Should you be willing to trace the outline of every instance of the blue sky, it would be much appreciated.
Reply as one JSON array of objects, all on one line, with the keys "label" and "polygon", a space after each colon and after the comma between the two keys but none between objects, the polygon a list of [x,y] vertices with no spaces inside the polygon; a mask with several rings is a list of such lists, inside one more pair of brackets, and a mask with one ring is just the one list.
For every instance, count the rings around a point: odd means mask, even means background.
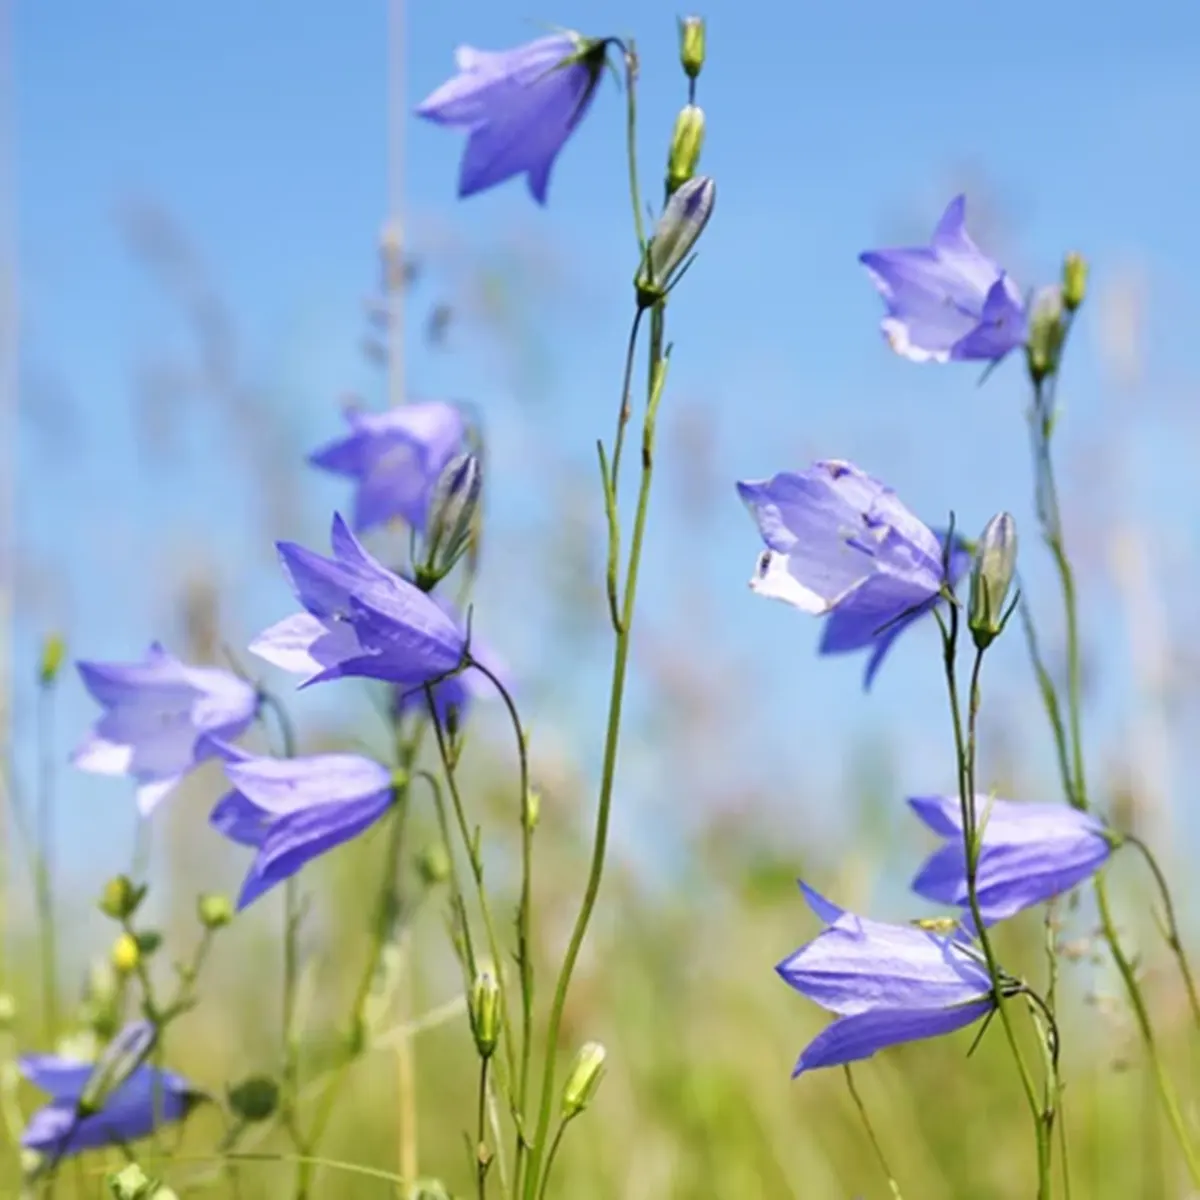
[{"label": "blue sky", "polygon": [[[836,795],[850,745],[867,731],[891,729],[903,787],[917,791],[950,782],[933,639],[902,646],[867,702],[860,696],[858,664],[813,659],[816,625],[745,590],[758,545],[731,485],[827,455],[850,458],[887,480],[931,523],[953,508],[968,530],[1007,507],[1030,529],[1021,370],[1012,362],[979,391],[972,368],[919,368],[892,358],[878,337],[879,304],[855,260],[864,247],[923,238],[960,182],[981,179],[1005,217],[997,247],[1025,286],[1053,277],[1065,248],[1090,256],[1097,291],[1129,262],[1143,270],[1153,296],[1145,343],[1149,364],[1122,447],[1130,458],[1119,504],[1196,553],[1190,443],[1180,435],[1170,400],[1191,389],[1200,235],[1194,212],[1200,177],[1186,134],[1200,125],[1200,10],[1191,4],[1056,3],[751,5],[715,0],[707,8],[710,50],[698,97],[709,117],[703,167],[719,181],[718,210],[669,319],[676,347],[668,403],[702,403],[717,421],[718,516],[701,545],[681,548],[669,521],[653,526],[644,594],[662,621],[689,591],[709,597],[725,638],[759,672],[762,710],[754,751],[786,794]],[[192,534],[201,537],[239,599],[227,632],[246,637],[290,608],[284,586],[263,562],[264,533],[214,422],[189,421],[185,457],[147,466],[129,418],[131,378],[148,353],[185,337],[177,316],[123,248],[114,214],[129,196],[153,197],[186,229],[237,318],[244,373],[272,404],[295,412],[297,454],[336,432],[338,396],[370,380],[358,356],[362,299],[373,277],[373,243],[388,206],[387,24],[384,4],[90,5],[75,1],[17,9],[17,173],[25,383],[56,379],[79,415],[75,442],[58,417],[27,425],[20,447],[23,537],[69,581],[69,595],[25,612],[25,654],[45,622],[66,623],[74,651],[91,658],[133,658],[162,626],[160,575]],[[547,362],[532,405],[486,352],[433,356],[409,335],[410,389],[470,398],[497,436],[492,489],[497,520],[516,523],[547,505],[528,456],[549,449],[591,471],[594,437],[608,432],[630,310],[632,246],[623,163],[623,99],[610,81],[557,166],[546,211],[536,210],[519,182],[459,205],[453,196],[461,138],[412,120],[403,128],[405,197],[413,236],[482,253],[513,236],[543,247],[573,283],[568,301],[533,277],[532,333]],[[456,43],[501,49],[561,23],[591,34],[635,34],[642,54],[642,174],[655,181],[684,84],[675,59],[675,7],[624,1],[542,10],[509,0],[409,6],[406,81],[410,107],[450,73]],[[1086,311],[1062,396],[1064,449],[1083,445],[1113,410],[1093,312]],[[70,855],[128,833],[125,785],[63,775]],[[494,633],[518,658],[538,640],[506,579],[496,579]],[[307,475],[304,527],[278,531],[322,544],[330,510],[347,499],[338,483]],[[1092,727],[1097,744],[1120,719],[1124,680],[1118,650]],[[92,711],[72,679],[59,728],[64,755]],[[1006,697],[1028,683],[1016,638],[995,669]],[[1032,535],[1025,568],[1046,612],[1056,608]],[[1071,497],[1088,506],[1112,487],[1099,477]],[[1116,639],[1115,617],[1102,606],[1091,634]],[[598,738],[585,728],[578,747],[587,762]]]}]

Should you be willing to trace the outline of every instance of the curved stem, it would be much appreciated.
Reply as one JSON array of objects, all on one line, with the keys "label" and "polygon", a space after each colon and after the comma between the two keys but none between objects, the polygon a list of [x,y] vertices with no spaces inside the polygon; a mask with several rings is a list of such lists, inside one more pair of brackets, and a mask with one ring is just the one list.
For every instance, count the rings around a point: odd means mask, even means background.
[{"label": "curved stem", "polygon": [[553,1165],[562,1143],[568,1122],[564,1120],[560,1122],[550,1146],[546,1161],[545,1170],[540,1188],[538,1192],[538,1200],[545,1200]]},{"label": "curved stem", "polygon": [[903,1200],[902,1194],[887,1159],[856,1085],[850,1065],[845,1065],[843,1069],[850,1094],[878,1161],[887,1179],[894,1200]]},{"label": "curved stem", "polygon": [[622,45],[625,67],[626,103],[626,134],[627,168],[633,218],[640,256],[644,256],[647,244],[644,227],[636,148],[637,105],[636,88],[638,76],[638,61],[635,43],[631,39]]}]

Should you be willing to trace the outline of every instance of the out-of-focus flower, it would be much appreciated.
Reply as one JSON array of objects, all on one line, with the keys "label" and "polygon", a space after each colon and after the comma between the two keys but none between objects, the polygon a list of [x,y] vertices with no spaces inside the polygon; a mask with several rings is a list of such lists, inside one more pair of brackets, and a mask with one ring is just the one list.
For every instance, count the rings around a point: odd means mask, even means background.
[{"label": "out-of-focus flower", "polygon": [[390,571],[367,553],[339,515],[334,516],[331,535],[333,558],[326,558],[290,542],[277,543],[280,560],[296,595],[306,611],[287,618],[265,631],[250,647],[251,652],[285,670],[310,676],[302,686],[344,676],[358,676],[416,687],[450,673],[462,664],[467,634],[432,597]]},{"label": "out-of-focus flower", "polygon": [[801,882],[806,902],[828,928],[777,966],[778,973],[792,987],[839,1017],[804,1049],[792,1074],[858,1061],[892,1045],[937,1036],[965,1027],[990,1013],[994,1007],[991,979],[980,955],[965,941],[921,928],[872,921],[847,913]]},{"label": "out-of-focus flower", "polygon": [[305,864],[363,832],[387,811],[394,800],[393,773],[374,761],[355,754],[337,753],[281,759],[250,756],[234,749],[227,756],[225,770],[233,789],[216,804],[209,821],[223,836],[257,851],[236,902],[239,911],[277,884],[297,873]]},{"label": "out-of-focus flower", "polygon": [[361,532],[398,516],[415,528],[422,529],[427,518],[430,494],[442,470],[462,449],[466,426],[460,410],[439,400],[396,406],[383,412],[367,412],[348,407],[345,412],[349,433],[312,453],[308,461],[316,467],[353,479],[356,485],[354,527]]},{"label": "out-of-focus flower", "polygon": [[[974,801],[982,829],[981,849],[976,872],[976,891],[984,924],[989,925],[1069,890],[1085,880],[1106,862],[1114,847],[1113,837],[1097,817],[1060,803],[1017,802],[980,795]],[[965,908],[969,906],[960,804],[957,796],[930,795],[909,798],[909,804],[924,823],[946,841],[924,864],[911,885],[916,893],[935,902]]]},{"label": "out-of-focus flower", "polygon": [[945,564],[945,535],[934,534],[897,499],[893,491],[848,462],[824,459],[801,473],[781,473],[768,480],[738,482],[738,492],[757,524],[768,549],[761,554],[750,587],[759,594],[786,602],[809,614],[829,616],[821,644],[822,654],[837,654],[871,647],[864,683],[868,688],[886,654],[900,632],[938,605],[944,583],[953,589],[971,560],[957,539]]},{"label": "out-of-focus flower", "polygon": [[253,686],[222,668],[188,666],[166,652],[160,644],[153,643],[144,662],[125,664],[80,661],[76,664],[86,689],[105,711],[71,759],[76,767],[96,773],[131,776],[137,783],[137,802],[141,813],[147,814],[200,762],[211,756],[209,736],[230,740],[238,738],[254,719],[258,708],[258,696]]},{"label": "out-of-focus flower", "polygon": [[952,200],[935,229],[929,246],[868,251],[859,256],[886,304],[887,314],[880,327],[894,352],[917,362],[961,360],[998,360],[1025,342],[1027,320],[1021,293],[1012,278],[977,247],[965,230],[965,197],[961,195]]},{"label": "out-of-focus flower", "polygon": [[468,137],[460,168],[458,195],[465,198],[523,173],[535,201],[545,205],[551,171],[560,150],[589,109],[606,60],[607,42],[565,32],[538,39],[506,51],[492,52],[461,45],[455,52],[458,74],[431,93],[416,109],[418,115],[439,124],[466,130]]},{"label": "out-of-focus flower", "polygon": [[84,1090],[93,1079],[96,1064],[52,1055],[33,1055],[20,1058],[18,1064],[27,1081],[50,1095],[50,1102],[31,1116],[21,1136],[21,1146],[54,1160],[87,1150],[128,1144],[149,1135],[158,1125],[180,1121],[206,1096],[178,1075],[145,1064],[138,1067],[104,1097],[98,1112],[80,1106]]}]

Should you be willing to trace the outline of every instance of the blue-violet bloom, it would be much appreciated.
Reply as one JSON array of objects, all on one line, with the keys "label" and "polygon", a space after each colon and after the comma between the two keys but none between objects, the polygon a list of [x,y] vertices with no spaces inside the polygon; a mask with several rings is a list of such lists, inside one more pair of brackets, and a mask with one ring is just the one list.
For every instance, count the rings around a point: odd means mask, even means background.
[{"label": "blue-violet bloom", "polygon": [[305,864],[359,835],[386,813],[394,800],[393,772],[370,759],[351,753],[332,753],[281,759],[251,756],[233,747],[225,747],[225,770],[233,789],[214,806],[209,822],[227,838],[257,850],[236,903],[239,911],[277,884],[297,873]]},{"label": "blue-violet bloom", "polygon": [[[1097,817],[1060,803],[1019,802],[979,795],[975,799],[977,818],[983,823],[981,848],[976,877],[977,897],[986,926],[1076,887],[1106,862],[1114,849],[1114,837]],[[932,795],[911,797],[908,802],[922,822],[946,841],[923,865],[912,884],[915,893],[938,903],[964,908],[969,907],[960,802],[957,796]]]},{"label": "blue-violet bloom", "polygon": [[106,710],[71,758],[74,766],[96,773],[131,776],[137,783],[137,806],[145,816],[201,761],[211,756],[209,735],[229,740],[239,737],[256,717],[258,696],[254,686],[221,668],[188,666],[168,653],[159,643],[152,643],[144,662],[123,664],[80,661],[76,665],[87,692]]},{"label": "blue-violet bloom", "polygon": [[965,197],[961,195],[952,200],[935,229],[929,246],[872,250],[859,255],[888,310],[880,327],[895,353],[916,362],[962,360],[998,361],[1026,340],[1027,314],[1019,288],[1007,273],[979,249],[965,230]]},{"label": "blue-violet bloom", "polygon": [[305,612],[286,618],[266,631],[249,647],[253,653],[284,670],[309,675],[303,685],[345,676],[357,676],[416,687],[447,675],[462,666],[467,645],[467,632],[430,596],[384,567],[365,550],[340,516],[334,515],[331,536],[333,558],[326,558],[288,541],[276,544],[282,565]]},{"label": "blue-violet bloom", "polygon": [[308,461],[316,467],[353,479],[356,483],[354,526],[360,532],[399,517],[418,530],[424,528],[430,495],[443,469],[462,450],[466,428],[462,413],[452,405],[435,400],[394,407],[380,413],[348,408],[344,413],[350,432],[314,452]]},{"label": "blue-violet bloom", "polygon": [[864,684],[869,687],[882,660],[901,631],[934,608],[942,597],[943,582],[952,589],[969,564],[971,558],[956,540],[946,571],[944,540],[915,517],[887,487],[848,462],[824,459],[801,473],[779,473],[770,480],[738,482],[738,492],[756,522],[767,548],[760,556],[750,586],[756,593],[788,603],[809,614],[829,616],[820,649],[826,655],[872,647]]},{"label": "blue-violet bloom", "polygon": [[856,1062],[892,1045],[942,1035],[966,1026],[989,1014],[994,1007],[991,981],[982,958],[959,934],[947,936],[914,926],[876,922],[848,913],[801,883],[806,902],[827,927],[814,939],[779,964],[776,971],[792,987],[838,1017],[805,1048],[796,1065],[793,1077],[807,1070]]},{"label": "blue-violet bloom", "polygon": [[459,73],[434,91],[416,109],[417,114],[436,123],[465,130],[469,134],[460,169],[458,196],[467,197],[524,173],[531,193],[538,203],[545,205],[551,171],[559,152],[589,108],[606,61],[607,42],[566,32],[549,35],[506,51],[491,52],[460,45],[455,55]]},{"label": "blue-violet bloom", "polygon": [[98,1112],[81,1111],[80,1100],[97,1064],[52,1055],[26,1055],[17,1061],[22,1074],[36,1087],[49,1094],[51,1101],[32,1115],[21,1136],[21,1146],[55,1160],[87,1150],[124,1145],[150,1135],[158,1125],[180,1121],[207,1096],[178,1075],[143,1063],[106,1096]]}]

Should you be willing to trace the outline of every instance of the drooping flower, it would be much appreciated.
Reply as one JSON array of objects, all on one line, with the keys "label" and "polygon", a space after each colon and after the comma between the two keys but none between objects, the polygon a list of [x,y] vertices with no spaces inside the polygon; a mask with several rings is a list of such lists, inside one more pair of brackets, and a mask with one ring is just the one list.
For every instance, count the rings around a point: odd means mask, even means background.
[{"label": "drooping flower", "polygon": [[451,404],[435,401],[396,406],[380,413],[346,409],[349,433],[314,452],[308,460],[314,466],[356,481],[354,527],[360,532],[399,516],[418,531],[425,525],[430,494],[442,470],[462,449],[466,426],[461,412]]},{"label": "drooping flower", "polygon": [[76,767],[96,773],[131,776],[137,783],[137,802],[141,812],[146,815],[200,762],[210,756],[209,735],[232,741],[241,735],[255,718],[259,700],[253,685],[220,668],[188,666],[168,653],[159,643],[152,643],[144,662],[127,664],[80,661],[76,665],[87,692],[106,710],[71,758]]},{"label": "drooping flower", "polygon": [[26,1080],[50,1095],[50,1102],[33,1114],[21,1135],[21,1146],[54,1161],[86,1150],[125,1145],[152,1134],[154,1127],[183,1120],[206,1096],[180,1076],[144,1063],[104,1096],[98,1112],[81,1107],[81,1099],[96,1070],[96,1064],[53,1055],[32,1055],[20,1058],[17,1063]]},{"label": "drooping flower", "polygon": [[1025,305],[1017,285],[1005,271],[979,249],[965,230],[965,197],[961,195],[951,201],[936,228],[928,246],[867,251],[859,256],[888,309],[880,326],[893,351],[913,361],[998,360],[1025,342],[1027,323]]},{"label": "drooping flower", "polygon": [[367,553],[339,515],[334,515],[331,536],[333,558],[326,558],[290,542],[277,543],[282,566],[304,611],[287,618],[265,631],[250,647],[252,652],[284,670],[309,675],[303,685],[345,676],[358,676],[416,687],[448,674],[462,665],[467,641],[466,632],[431,596],[390,571]]},{"label": "drooping flower", "polygon": [[801,883],[806,902],[827,927],[815,938],[779,964],[777,971],[790,986],[839,1017],[806,1047],[795,1066],[793,1077],[807,1070],[845,1064],[871,1057],[876,1051],[900,1043],[942,1035],[964,1027],[989,1014],[994,1007],[991,981],[982,959],[960,935],[945,935],[917,927],[876,922],[848,913]]},{"label": "drooping flower", "polygon": [[489,52],[462,45],[455,52],[458,74],[431,93],[416,109],[418,115],[437,123],[466,130],[469,136],[461,163],[458,194],[464,198],[524,173],[535,201],[545,205],[551,171],[560,150],[588,110],[606,60],[607,43],[567,32],[543,37],[504,52]]},{"label": "drooping flower", "polygon": [[257,851],[236,902],[239,911],[280,882],[296,874],[307,863],[364,832],[387,812],[394,799],[393,772],[368,758],[352,753],[333,753],[282,759],[251,756],[227,746],[225,770],[233,789],[215,805],[209,821],[223,836]]},{"label": "drooping flower", "polygon": [[[977,817],[982,824],[982,841],[976,876],[976,891],[984,923],[989,925],[1074,888],[1102,866],[1114,849],[1114,837],[1094,815],[1060,803],[1017,802],[980,795],[975,800]],[[932,795],[911,797],[908,802],[922,822],[947,842],[931,855],[912,882],[914,892],[938,903],[964,908],[969,906],[960,804],[957,796]]]},{"label": "drooping flower", "polygon": [[824,459],[801,473],[779,473],[770,480],[738,482],[738,492],[757,524],[766,546],[749,586],[757,593],[786,602],[812,615],[829,615],[821,645],[822,654],[837,654],[872,647],[864,681],[867,688],[898,634],[938,604],[944,584],[953,589],[969,563],[969,556],[957,540],[945,564],[945,535],[934,534],[899,501],[893,491],[848,462]]}]

